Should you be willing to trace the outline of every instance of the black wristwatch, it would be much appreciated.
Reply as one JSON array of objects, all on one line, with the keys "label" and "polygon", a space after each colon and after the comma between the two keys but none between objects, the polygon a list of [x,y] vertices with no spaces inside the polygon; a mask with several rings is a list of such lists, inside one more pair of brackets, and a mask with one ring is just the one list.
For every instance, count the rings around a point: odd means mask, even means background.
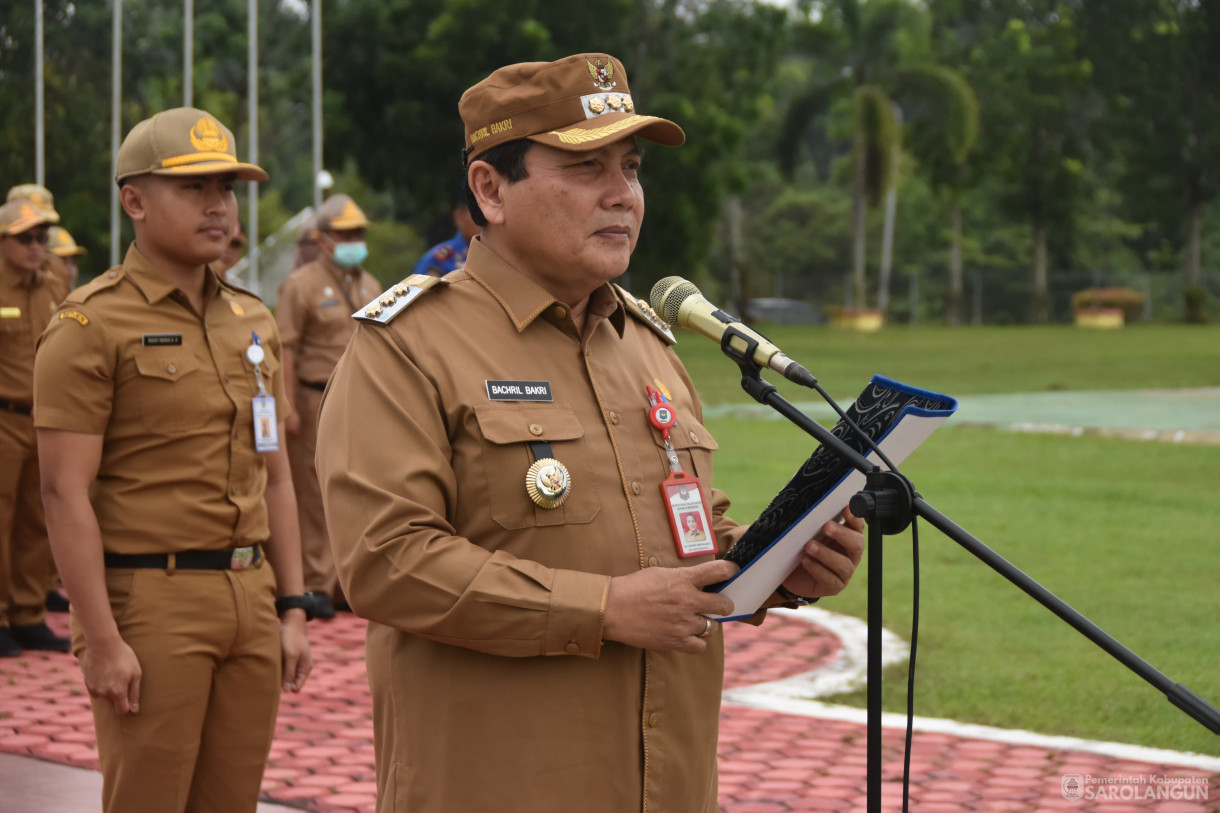
[{"label": "black wristwatch", "polygon": [[807,606],[817,602],[819,598],[808,598],[794,593],[780,584],[776,589],[777,594],[788,603],[798,606]]},{"label": "black wristwatch", "polygon": [[293,595],[277,597],[275,600],[275,607],[277,614],[282,616],[285,611],[292,609],[304,609],[306,613],[306,620],[312,620],[315,616],[315,598],[313,593],[307,593],[299,595]]}]

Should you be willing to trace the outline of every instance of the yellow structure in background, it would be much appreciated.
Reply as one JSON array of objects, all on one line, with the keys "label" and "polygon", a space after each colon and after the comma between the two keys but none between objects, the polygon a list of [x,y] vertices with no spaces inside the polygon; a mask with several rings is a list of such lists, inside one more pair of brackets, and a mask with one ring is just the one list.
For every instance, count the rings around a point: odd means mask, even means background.
[{"label": "yellow structure in background", "polygon": [[1096,329],[1116,329],[1124,326],[1124,311],[1119,308],[1091,308],[1076,310],[1075,315],[1075,325],[1078,327]]},{"label": "yellow structure in background", "polygon": [[863,332],[877,332],[884,326],[884,315],[879,309],[861,309],[837,308],[829,311],[832,327]]}]

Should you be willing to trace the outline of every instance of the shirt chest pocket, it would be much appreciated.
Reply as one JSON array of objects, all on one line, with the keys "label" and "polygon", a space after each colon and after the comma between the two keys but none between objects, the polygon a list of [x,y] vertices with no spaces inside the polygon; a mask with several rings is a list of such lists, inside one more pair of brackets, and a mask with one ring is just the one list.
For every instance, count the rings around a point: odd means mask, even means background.
[{"label": "shirt chest pocket", "polygon": [[[562,406],[528,407],[491,404],[476,407],[475,412],[484,443],[481,452],[485,493],[492,518],[503,528],[513,530],[544,526],[591,523],[600,511],[600,502],[591,462],[584,437],[584,429],[572,410]],[[551,456],[568,470],[568,498],[556,508],[543,508],[533,502],[526,488],[527,474],[535,461],[532,445],[541,442],[549,443]]]},{"label": "shirt chest pocket", "polygon": [[205,395],[199,361],[194,355],[182,352],[167,352],[159,349],[137,353],[134,359],[137,374],[134,381],[142,422],[149,431],[158,434],[177,433],[200,424],[201,403]]},{"label": "shirt chest pocket", "polygon": [[[684,415],[670,432],[670,440],[683,471],[694,474],[700,477],[705,487],[711,488],[713,472],[713,452],[718,449],[718,444],[706,427],[688,415]],[[659,432],[651,433],[656,441],[661,462],[666,476],[670,473],[670,462]]]}]

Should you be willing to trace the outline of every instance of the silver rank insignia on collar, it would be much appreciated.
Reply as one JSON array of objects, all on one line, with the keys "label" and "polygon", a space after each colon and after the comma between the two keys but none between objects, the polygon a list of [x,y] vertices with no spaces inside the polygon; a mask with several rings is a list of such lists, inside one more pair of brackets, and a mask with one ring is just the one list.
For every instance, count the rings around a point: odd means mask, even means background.
[{"label": "silver rank insignia on collar", "polygon": [[627,311],[636,318],[643,322],[664,338],[668,344],[675,345],[677,341],[670,327],[655,311],[645,299],[635,297],[628,291],[621,286],[614,284]]},{"label": "silver rank insignia on collar", "polygon": [[439,282],[440,278],[427,275],[414,274],[388,289],[366,305],[352,314],[352,318],[362,321],[380,324],[387,324],[423,293]]}]

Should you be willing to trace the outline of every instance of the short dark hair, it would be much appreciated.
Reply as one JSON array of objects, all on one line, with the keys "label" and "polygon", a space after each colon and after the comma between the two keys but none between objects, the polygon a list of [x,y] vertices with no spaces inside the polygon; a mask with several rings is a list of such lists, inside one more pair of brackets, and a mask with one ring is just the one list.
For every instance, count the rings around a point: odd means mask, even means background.
[{"label": "short dark hair", "polygon": [[[527,139],[519,139],[494,146],[475,159],[489,164],[512,184],[528,177],[525,161],[526,154],[535,143]],[[488,225],[486,218],[481,210],[473,193],[468,184],[464,184],[466,204],[475,223],[481,228]]]}]

